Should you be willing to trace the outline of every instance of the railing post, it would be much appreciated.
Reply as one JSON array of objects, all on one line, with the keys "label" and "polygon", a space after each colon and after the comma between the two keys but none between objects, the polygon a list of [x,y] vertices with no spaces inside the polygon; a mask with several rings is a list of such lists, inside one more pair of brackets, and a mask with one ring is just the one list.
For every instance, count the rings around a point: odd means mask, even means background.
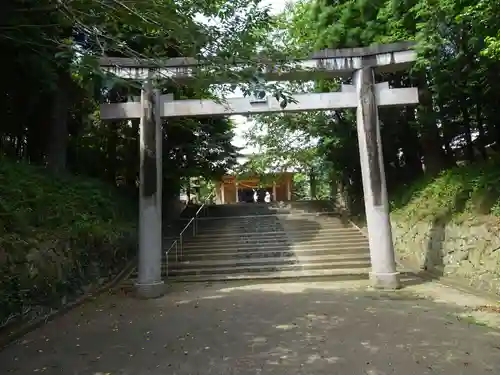
[{"label": "railing post", "polygon": [[168,279],[169,269],[168,264],[169,266],[168,259],[168,251],[166,254],[166,275]]}]

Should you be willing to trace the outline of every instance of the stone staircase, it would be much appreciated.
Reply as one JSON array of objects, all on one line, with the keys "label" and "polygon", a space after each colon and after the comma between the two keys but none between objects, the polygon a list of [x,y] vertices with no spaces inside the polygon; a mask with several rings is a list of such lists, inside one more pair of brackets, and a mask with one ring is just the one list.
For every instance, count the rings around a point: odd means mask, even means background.
[{"label": "stone staircase", "polygon": [[[331,213],[330,208],[320,202],[294,202],[290,205],[264,204],[216,205],[207,207],[207,215],[198,221],[198,231],[196,237],[184,238],[182,258],[175,262],[175,251],[169,254],[168,282],[209,281],[257,279],[312,278],[320,277],[327,278],[336,277],[360,279],[368,278],[370,264],[368,240],[359,230],[348,223],[344,223],[339,216]],[[166,277],[165,266],[163,270]]]}]

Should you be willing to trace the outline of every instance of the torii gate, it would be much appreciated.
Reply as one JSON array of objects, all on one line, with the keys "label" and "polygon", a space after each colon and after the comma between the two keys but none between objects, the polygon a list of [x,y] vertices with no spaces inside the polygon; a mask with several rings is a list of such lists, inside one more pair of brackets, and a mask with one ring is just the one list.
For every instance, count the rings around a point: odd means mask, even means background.
[{"label": "torii gate", "polygon": [[354,85],[343,85],[340,92],[300,94],[293,96],[294,101],[282,109],[275,97],[256,101],[249,98],[232,98],[223,103],[218,103],[211,100],[186,100],[174,101],[172,95],[162,95],[152,87],[152,80],[170,78],[179,82],[187,83],[196,78],[196,71],[209,68],[191,58],[176,58],[159,63],[155,61],[120,58],[100,58],[100,64],[105,70],[125,78],[144,80],[140,101],[101,105],[101,120],[140,119],[140,206],[139,229],[139,259],[137,291],[141,297],[152,298],[162,295],[165,289],[161,274],[162,246],[161,210],[162,172],[161,118],[219,115],[246,115],[279,112],[292,112],[357,108],[357,128],[372,271],[370,275],[373,285],[378,288],[394,289],[400,286],[396,268],[389,211],[377,106],[394,106],[418,103],[418,88],[390,88],[387,82],[375,83],[374,74],[408,69],[417,57],[410,41],[371,47],[320,51],[308,59],[294,60],[295,69],[281,69],[275,64],[264,72],[265,79],[272,81],[301,80],[313,80],[320,77],[353,77]]}]

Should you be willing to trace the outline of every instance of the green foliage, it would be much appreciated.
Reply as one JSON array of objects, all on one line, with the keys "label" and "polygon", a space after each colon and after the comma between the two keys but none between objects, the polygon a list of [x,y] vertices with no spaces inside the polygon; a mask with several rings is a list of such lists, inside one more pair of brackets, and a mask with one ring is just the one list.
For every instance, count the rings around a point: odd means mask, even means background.
[{"label": "green foliage", "polygon": [[308,171],[314,167],[318,159],[317,150],[314,138],[308,127],[312,128],[314,126],[311,122],[312,117],[310,113],[293,114],[282,113],[280,114],[255,116],[252,128],[245,135],[248,144],[259,148],[260,153],[251,159],[252,164],[259,164],[270,171],[282,171],[292,168],[302,171]]},{"label": "green foliage", "polygon": [[[45,167],[55,174],[49,177],[46,170],[1,160],[0,170],[0,291],[5,298],[0,310],[0,325],[13,315],[17,317],[58,305],[77,294],[88,284],[107,277],[121,267],[135,241],[134,215],[135,201],[122,202],[105,183],[119,187],[122,193],[137,193],[139,157],[138,120],[103,122],[99,119],[99,103],[124,102],[139,94],[139,82],[127,82],[101,73],[96,58],[103,55],[121,57],[146,57],[154,61],[182,56],[192,56],[211,64],[209,77],[201,76],[187,88],[166,77],[159,88],[168,93],[173,93],[177,99],[211,97],[208,80],[227,74],[226,67],[217,65],[233,57],[249,62],[250,69],[231,78],[243,80],[243,90],[256,90],[266,86],[254,81],[257,75],[253,56],[256,46],[272,25],[268,11],[255,0],[191,0],[119,1],[81,0],[55,2],[51,0],[9,0],[0,5],[0,48],[7,57],[3,68],[6,73],[1,82],[0,109],[2,113],[0,132],[0,156]],[[178,194],[182,178],[202,175],[208,180],[222,174],[234,164],[237,150],[231,145],[232,125],[228,118],[204,119],[187,118],[164,121],[163,144],[164,172],[163,191],[166,204]],[[198,15],[220,22],[201,23]],[[69,172],[83,176],[79,178],[65,176]],[[100,181],[89,182],[88,176]]]},{"label": "green foliage", "polygon": [[497,162],[492,160],[485,163],[459,167],[447,170],[435,177],[423,178],[403,188],[399,192],[394,194],[393,202],[391,202],[393,213],[399,216],[403,216],[412,222],[422,220],[433,220],[445,218],[456,218],[461,216],[471,218],[477,216],[491,215],[500,217],[500,172]]},{"label": "green foliage", "polygon": [[[13,0],[0,5],[0,48],[11,57],[3,68],[7,71],[19,71],[17,75],[7,75],[1,83],[3,95],[0,101],[4,121],[0,127],[0,155],[46,166],[53,170],[64,170],[97,178],[123,187],[131,192],[136,192],[138,175],[138,121],[125,121],[101,122],[98,115],[99,102],[122,102],[140,94],[138,82],[124,82],[116,77],[104,76],[97,66],[95,58],[103,55],[123,57],[147,57],[153,60],[183,56],[193,56],[212,64],[209,76],[193,81],[190,87],[181,86],[168,78],[160,84],[164,93],[173,93],[177,99],[212,97],[207,79],[227,73],[218,63],[234,57],[250,61],[256,45],[271,25],[269,14],[255,0],[219,1],[184,0],[175,2],[164,0],[146,2],[142,1],[73,1],[58,5],[48,0],[36,1]],[[180,177],[202,175],[208,178],[219,176],[234,164],[237,150],[231,145],[232,125],[227,118],[199,119],[186,118],[171,120],[164,126],[164,174],[168,182],[164,186],[174,188],[167,194],[176,194]],[[244,87],[255,89],[255,82],[250,82],[255,75],[255,68],[240,76]],[[200,14],[209,19],[218,19],[218,23],[205,24],[199,21]]]},{"label": "green foliage", "polygon": [[204,202],[202,203],[208,202],[212,203],[215,199],[215,184],[212,180],[202,179],[201,182],[199,192],[199,202]]},{"label": "green foliage", "polygon": [[115,275],[134,254],[136,246],[135,202],[120,198],[116,190],[100,182],[76,177],[54,177],[42,168],[0,160],[0,289],[2,293],[2,303],[0,309],[0,326],[13,318],[32,318],[48,309],[57,307],[80,294],[91,285]]},{"label": "green foliage", "polygon": [[170,162],[164,173],[173,178],[202,176],[215,179],[219,178],[236,163],[237,151],[231,142],[233,137],[233,125],[228,118],[210,118],[200,119],[186,118],[179,121],[170,121],[164,125],[166,137],[164,144],[164,154]]},{"label": "green foliage", "polygon": [[313,193],[311,190],[311,176],[307,174],[303,173],[295,173],[293,176],[293,190],[292,192],[294,200],[329,200],[332,198],[331,194],[332,194],[330,185],[328,177],[321,169],[315,175],[315,190]]},{"label": "green foliage", "polygon": [[296,173],[293,177],[293,199],[298,200],[307,200],[309,197],[309,191],[308,180],[307,175],[306,175],[302,173]]},{"label": "green foliage", "polygon": [[[418,86],[420,93],[420,104],[416,107],[380,108],[379,113],[387,186],[390,193],[410,185],[424,174],[431,176],[462,163],[468,163],[487,160],[500,149],[500,125],[498,121],[500,103],[495,93],[500,91],[500,81],[496,78],[500,72],[499,34],[500,30],[499,3],[487,0],[463,1],[439,0],[420,0],[398,1],[391,0],[359,1],[302,0],[288,7],[279,18],[278,29],[273,35],[282,49],[291,56],[301,57],[321,48],[359,47],[405,40],[417,41],[418,61],[410,71],[376,75],[377,82],[387,81],[392,87]],[[352,110],[336,110],[319,115],[315,113],[285,116],[279,122],[262,117],[257,119],[273,130],[273,135],[265,137],[253,137],[254,143],[272,145],[271,150],[287,150],[288,135],[299,128],[305,138],[314,137],[318,140],[315,163],[330,180],[331,184],[337,184],[348,201],[348,207],[358,210],[362,205],[363,194],[360,169],[355,115]],[[337,91],[341,84],[352,84],[351,77],[314,82],[313,91]],[[303,145],[293,150],[293,155],[299,155],[308,149]]]}]

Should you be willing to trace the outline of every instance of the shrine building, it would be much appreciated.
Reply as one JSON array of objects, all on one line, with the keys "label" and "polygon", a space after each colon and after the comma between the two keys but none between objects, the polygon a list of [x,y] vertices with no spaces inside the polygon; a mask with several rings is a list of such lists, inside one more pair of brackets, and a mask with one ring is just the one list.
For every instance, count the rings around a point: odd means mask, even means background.
[{"label": "shrine building", "polygon": [[227,175],[223,176],[221,180],[216,182],[216,204],[231,204],[247,202],[248,203],[254,202],[254,194],[257,192],[259,202],[263,202],[266,191],[270,193],[272,201],[292,201],[293,172],[283,172],[256,176],[250,176]]}]

